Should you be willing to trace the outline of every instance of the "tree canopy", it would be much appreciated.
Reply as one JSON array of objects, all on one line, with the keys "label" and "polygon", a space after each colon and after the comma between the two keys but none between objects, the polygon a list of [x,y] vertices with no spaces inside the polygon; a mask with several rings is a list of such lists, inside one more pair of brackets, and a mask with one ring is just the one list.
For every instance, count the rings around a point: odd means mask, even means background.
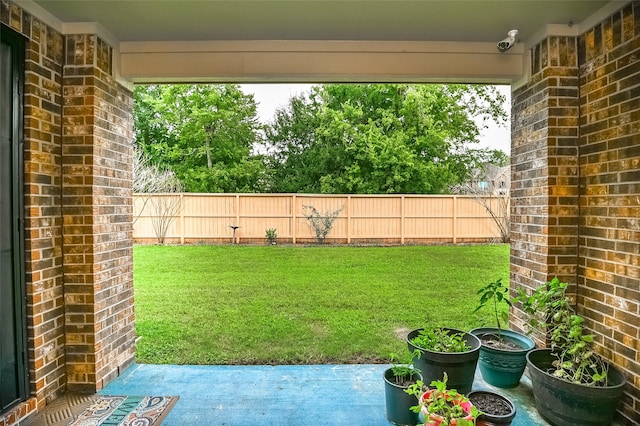
[{"label": "tree canopy", "polygon": [[255,102],[252,96],[242,93],[238,85],[214,85],[210,84],[182,85],[140,85],[135,87],[135,127],[136,143],[154,163],[165,165],[175,172],[188,192],[253,192],[261,190],[265,170],[263,158],[252,154],[253,145],[260,140],[262,127],[257,119]]},{"label": "tree canopy", "polygon": [[485,162],[504,162],[507,155],[498,151],[475,148],[481,133],[477,118],[505,123],[504,98],[493,86],[475,85],[377,84],[326,84],[313,87],[309,93],[292,97],[286,106],[277,110],[272,122],[264,127],[257,121],[254,97],[242,93],[238,85],[155,85],[137,86],[135,90],[135,111],[136,143],[150,159],[174,170],[188,192],[392,193],[444,193],[467,178],[472,169]]},{"label": "tree canopy", "polygon": [[465,180],[473,167],[497,155],[492,151],[472,148],[478,141],[480,130],[473,117],[479,116],[503,122],[507,117],[501,107],[504,100],[494,87],[477,85],[340,84],[314,86],[309,96],[292,97],[288,106],[277,111],[274,121],[267,130],[271,192],[340,193],[444,193],[451,187]]}]

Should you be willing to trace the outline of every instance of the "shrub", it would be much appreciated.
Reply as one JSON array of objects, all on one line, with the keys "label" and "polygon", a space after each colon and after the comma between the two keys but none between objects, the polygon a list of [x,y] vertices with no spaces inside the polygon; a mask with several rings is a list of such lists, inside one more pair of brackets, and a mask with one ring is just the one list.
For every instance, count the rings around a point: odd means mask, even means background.
[{"label": "shrub", "polygon": [[338,209],[332,212],[326,211],[323,215],[314,207],[305,205],[303,208],[303,214],[315,232],[316,237],[316,241],[318,244],[322,244],[331,230],[334,222],[344,208],[344,205]]}]

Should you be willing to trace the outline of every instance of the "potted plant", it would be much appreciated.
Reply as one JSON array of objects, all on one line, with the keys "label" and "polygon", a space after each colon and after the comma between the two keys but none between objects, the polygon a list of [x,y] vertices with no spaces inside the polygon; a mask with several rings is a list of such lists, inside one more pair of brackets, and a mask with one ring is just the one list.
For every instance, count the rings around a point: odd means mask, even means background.
[{"label": "potted plant", "polygon": [[606,425],[612,422],[626,382],[624,374],[617,368],[595,353],[592,347],[593,335],[586,334],[582,326],[584,319],[575,313],[566,294],[567,285],[555,278],[527,296],[522,290],[519,297],[524,311],[529,315],[528,325],[532,329],[543,328],[546,332],[551,346],[547,349],[537,349],[527,353],[527,361],[530,374],[536,407],[541,416],[554,425]]},{"label": "potted plant", "polygon": [[430,383],[431,389],[424,390],[424,384],[421,380],[408,388],[407,393],[418,397],[419,404],[411,408],[416,412],[420,412],[424,415],[425,425],[442,426],[470,426],[474,425],[474,420],[481,414],[477,408],[471,403],[467,397],[455,390],[447,387],[447,382],[448,378],[445,372],[442,380],[435,380]]},{"label": "potted plant", "polygon": [[456,329],[441,327],[426,327],[413,330],[407,336],[407,343],[410,351],[419,350],[421,354],[419,359],[415,359],[415,364],[420,370],[425,382],[438,381],[446,373],[449,379],[449,385],[463,394],[470,391],[473,383],[481,344],[479,339],[474,335]]},{"label": "potted plant", "polygon": [[474,312],[488,305],[492,310],[494,320],[497,327],[483,327],[474,329],[470,332],[479,338],[482,344],[479,357],[479,365],[482,376],[486,382],[496,387],[507,388],[513,387],[519,384],[522,375],[526,366],[526,354],[535,347],[534,341],[526,335],[510,330],[503,330],[501,321],[508,323],[508,309],[501,309],[501,306],[511,307],[512,303],[509,294],[509,288],[503,284],[501,278],[478,290],[480,301]]},{"label": "potted plant", "polygon": [[468,394],[468,398],[473,405],[482,413],[476,418],[476,426],[506,426],[510,425],[515,417],[517,412],[515,404],[508,398],[498,393],[489,391],[473,391]]},{"label": "potted plant", "polygon": [[417,398],[405,392],[409,387],[422,380],[422,377],[419,370],[413,366],[414,359],[420,356],[419,350],[412,353],[407,353],[403,360],[396,354],[391,354],[391,367],[384,371],[386,415],[389,421],[395,425],[408,425],[415,426],[419,421],[417,412],[410,409],[416,405]]}]

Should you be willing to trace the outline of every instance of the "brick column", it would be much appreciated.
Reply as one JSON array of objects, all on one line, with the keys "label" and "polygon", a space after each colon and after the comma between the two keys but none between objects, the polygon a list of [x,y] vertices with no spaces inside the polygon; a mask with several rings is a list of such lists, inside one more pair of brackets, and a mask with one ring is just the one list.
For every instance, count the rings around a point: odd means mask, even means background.
[{"label": "brick column", "polygon": [[586,319],[585,323],[594,334],[596,350],[624,371],[628,379],[626,394],[619,408],[620,423],[637,425],[640,418],[640,161],[640,1],[629,4],[580,36],[579,41],[581,127],[580,132],[580,245],[578,268],[578,307]]},{"label": "brick column", "polygon": [[100,39],[91,35],[66,36],[66,59],[63,74],[63,240],[67,384],[69,390],[95,391],[119,374],[120,369],[133,361],[135,336],[133,304],[132,247],[132,108],[133,104],[131,92],[117,84],[111,76],[111,48]]},{"label": "brick column", "polygon": [[[629,2],[621,9],[575,38],[551,37],[532,48],[532,75],[530,83],[513,92],[511,283],[513,287],[535,287],[555,276],[571,284],[577,312],[585,318],[585,325],[594,336],[594,349],[625,372],[628,378],[626,393],[619,407],[617,420],[624,424],[636,424],[640,414],[640,327],[638,323],[640,298],[640,119],[640,2]],[[514,310],[511,321],[513,327],[522,328],[521,311]]]},{"label": "brick column", "polygon": [[[532,77],[528,84],[514,91],[512,98],[512,161],[511,194],[512,198],[511,225],[511,287],[535,288],[556,276],[571,284],[574,294],[577,272],[579,205],[579,166],[578,162],[579,122],[579,88],[577,46],[577,39],[573,37],[552,37],[543,41],[532,49]],[[521,319],[517,316],[512,319],[512,325],[522,330]]]}]

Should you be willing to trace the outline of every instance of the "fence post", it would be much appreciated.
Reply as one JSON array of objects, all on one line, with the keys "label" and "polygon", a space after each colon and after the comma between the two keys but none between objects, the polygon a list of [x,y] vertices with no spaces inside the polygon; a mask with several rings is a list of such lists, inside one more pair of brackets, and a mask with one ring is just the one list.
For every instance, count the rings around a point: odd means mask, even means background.
[{"label": "fence post", "polygon": [[296,237],[297,237],[296,233],[297,225],[296,210],[295,208],[297,203],[297,199],[296,194],[292,194],[291,211],[291,223],[292,243],[296,245]]},{"label": "fence post", "polygon": [[[236,222],[235,226],[239,227],[240,219],[240,195],[236,194],[236,219],[235,217]],[[236,241],[233,242],[238,245],[240,241],[240,237],[239,232],[236,236]]]},{"label": "fence post", "polygon": [[181,245],[185,245],[185,232],[184,203],[184,193],[181,192],[179,196],[180,198],[180,239]]},{"label": "fence post", "polygon": [[453,199],[453,216],[452,221],[453,225],[452,234],[453,244],[456,244],[457,240],[456,229],[457,231],[457,198],[454,194]]},{"label": "fence post", "polygon": [[404,245],[405,243],[405,197],[403,194],[401,197],[401,218],[400,216],[401,224],[401,244]]},{"label": "fence post", "polygon": [[347,195],[347,230],[346,228],[347,236],[347,244],[351,244],[351,202],[352,198],[351,195]]}]

